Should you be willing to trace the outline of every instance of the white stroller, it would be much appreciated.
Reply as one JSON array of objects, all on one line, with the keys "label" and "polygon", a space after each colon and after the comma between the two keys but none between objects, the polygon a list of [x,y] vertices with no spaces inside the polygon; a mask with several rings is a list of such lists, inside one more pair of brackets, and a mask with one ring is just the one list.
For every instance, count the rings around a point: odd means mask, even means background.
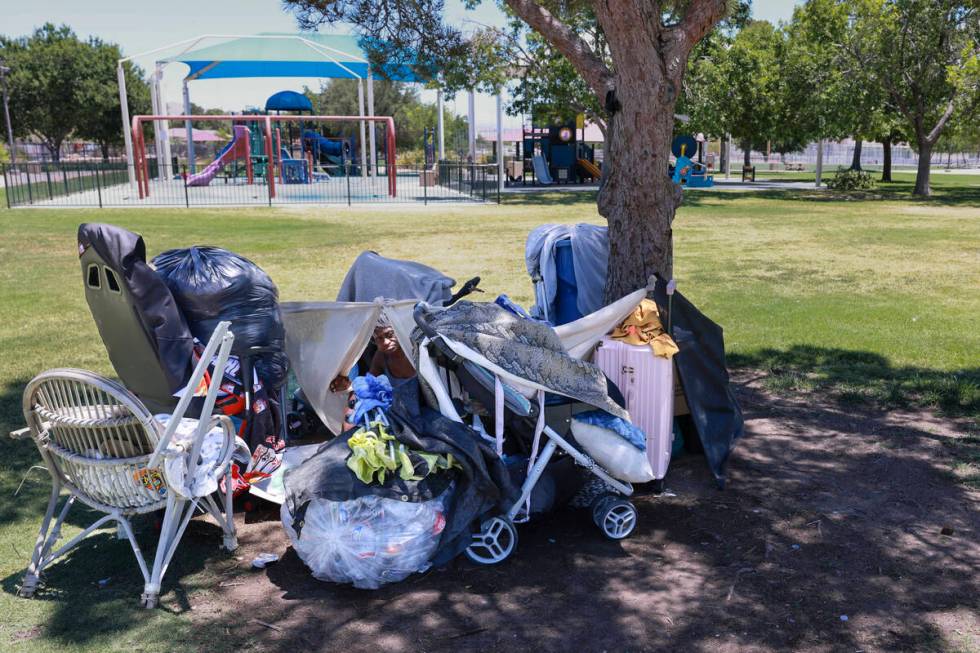
[{"label": "white stroller", "polygon": [[[431,391],[441,413],[454,420],[469,423],[486,437],[495,441],[498,455],[503,455],[505,438],[521,438],[520,431],[532,434],[526,475],[519,498],[503,514],[484,520],[465,553],[477,564],[495,564],[505,560],[516,548],[517,534],[514,524],[529,520],[530,496],[546,468],[556,457],[566,455],[603,482],[606,489],[591,502],[591,511],[594,522],[609,539],[620,540],[631,535],[637,524],[637,511],[628,498],[633,492],[631,484],[623,480],[623,474],[600,465],[584,444],[562,436],[546,423],[545,394],[559,391],[511,373],[468,346],[447,336],[432,325],[430,308],[420,303],[415,307],[414,318],[420,329],[415,334],[420,378]],[[645,295],[647,289],[642,289],[597,312],[556,330],[568,354],[579,359],[588,355],[602,335],[627,315]],[[487,433],[478,413],[468,414],[466,406],[493,406],[492,415],[493,435]]]}]

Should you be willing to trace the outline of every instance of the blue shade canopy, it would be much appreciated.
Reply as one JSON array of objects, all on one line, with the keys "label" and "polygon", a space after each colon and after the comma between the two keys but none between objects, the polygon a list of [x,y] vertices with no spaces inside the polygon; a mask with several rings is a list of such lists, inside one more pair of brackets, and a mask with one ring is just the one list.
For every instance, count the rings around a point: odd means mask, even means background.
[{"label": "blue shade canopy", "polygon": [[308,97],[298,92],[286,90],[274,94],[267,99],[265,106],[265,111],[312,111],[312,102]]},{"label": "blue shade canopy", "polygon": [[[186,80],[273,77],[306,77],[348,79],[366,79],[368,72],[368,57],[360,46],[356,36],[306,33],[268,33],[231,38],[221,43],[194,49],[161,61],[184,63],[191,68]],[[384,70],[384,75],[393,80],[412,82],[421,81],[405,66]]]}]

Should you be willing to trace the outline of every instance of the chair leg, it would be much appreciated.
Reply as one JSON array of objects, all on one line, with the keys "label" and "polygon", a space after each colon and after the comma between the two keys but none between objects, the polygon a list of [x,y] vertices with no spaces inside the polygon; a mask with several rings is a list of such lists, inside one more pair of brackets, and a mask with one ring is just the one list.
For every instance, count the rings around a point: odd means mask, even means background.
[{"label": "chair leg", "polygon": [[42,521],[28,568],[18,592],[19,596],[29,598],[33,596],[36,590],[42,570],[46,565],[45,559],[52,546],[60,536],[60,526],[73,502],[74,497],[70,496],[66,501],[52,529],[51,524],[60,495],[61,484],[53,480],[51,493],[45,515]]},{"label": "chair leg", "polygon": [[233,516],[233,502],[231,462],[228,463],[225,475],[225,495],[224,499],[225,503],[224,519],[222,523],[224,533],[223,540],[223,545],[226,551],[231,552],[235,550],[238,546],[236,529]]},{"label": "chair leg", "polygon": [[152,570],[141,597],[141,606],[147,608],[157,607],[162,579],[165,574],[173,555],[186,528],[197,507],[197,501],[191,501],[181,498],[175,498],[175,493],[171,491],[168,495],[165,512]]}]

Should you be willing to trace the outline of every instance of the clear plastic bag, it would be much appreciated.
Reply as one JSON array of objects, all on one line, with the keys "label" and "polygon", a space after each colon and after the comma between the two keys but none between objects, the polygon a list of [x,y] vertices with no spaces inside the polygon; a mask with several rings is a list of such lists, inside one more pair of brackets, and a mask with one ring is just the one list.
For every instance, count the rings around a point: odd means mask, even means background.
[{"label": "clear plastic bag", "polygon": [[435,553],[446,524],[445,512],[452,490],[452,486],[435,499],[422,502],[407,502],[370,495],[347,501],[336,502],[314,497],[308,505],[298,535],[286,501],[282,507],[282,522],[296,552],[319,580],[351,584],[360,589],[376,589],[385,584],[400,581],[413,573],[424,571]]}]

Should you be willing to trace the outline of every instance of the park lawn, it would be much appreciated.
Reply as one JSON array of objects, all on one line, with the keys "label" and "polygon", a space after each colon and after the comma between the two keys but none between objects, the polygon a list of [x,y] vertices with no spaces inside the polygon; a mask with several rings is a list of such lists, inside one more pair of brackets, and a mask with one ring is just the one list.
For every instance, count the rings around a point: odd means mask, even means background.
[{"label": "park lawn", "polygon": [[[883,407],[912,406],[975,419],[980,411],[980,265],[980,175],[937,184],[936,199],[908,201],[906,179],[883,199],[835,200],[809,193],[690,192],[675,222],[675,274],[681,291],[725,329],[731,365],[764,370],[772,389]],[[151,256],[167,248],[207,243],[238,251],[260,264],[278,283],[283,300],[331,299],[351,261],[365,248],[430,264],[461,280],[480,274],[489,299],[503,291],[525,306],[531,302],[531,286],[523,266],[523,242],[529,230],[544,222],[598,221],[592,193],[550,194],[507,198],[502,206],[385,207],[191,210],[0,210],[0,302],[6,314],[0,340],[0,434],[21,426],[20,395],[31,375],[54,366],[80,366],[111,375],[107,357],[83,298],[74,235],[80,221],[109,221],[144,234]],[[33,472],[15,501],[11,496],[37,455],[30,443],[0,443],[0,581],[0,651],[194,650],[212,645],[221,633],[197,632],[180,613],[190,601],[241,571],[242,563],[212,547],[198,542],[181,547],[163,592],[165,608],[146,615],[134,607],[142,585],[127,545],[104,533],[50,571],[49,588],[38,601],[19,600],[14,595],[30,551],[48,491],[44,472]],[[977,484],[980,453],[975,435],[959,451],[964,481]],[[70,536],[84,521],[76,518],[65,533]]]}]

